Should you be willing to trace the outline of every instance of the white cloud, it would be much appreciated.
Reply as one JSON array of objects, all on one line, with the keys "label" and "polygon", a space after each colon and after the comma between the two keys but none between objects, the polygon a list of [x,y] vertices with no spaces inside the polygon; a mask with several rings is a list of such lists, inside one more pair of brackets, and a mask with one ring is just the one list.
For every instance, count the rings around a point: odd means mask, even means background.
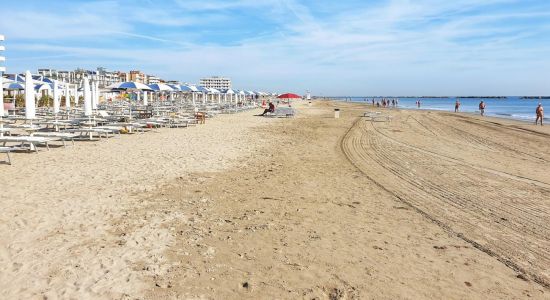
[{"label": "white cloud", "polygon": [[[10,13],[8,18],[0,20],[0,26],[20,41],[14,44],[14,50],[44,52],[50,56],[46,64],[31,58],[27,63],[65,67],[84,64],[134,68],[140,68],[167,78],[193,82],[203,75],[217,74],[232,76],[238,84],[251,89],[312,89],[326,94],[460,94],[472,87],[476,91],[501,86],[502,93],[544,93],[544,69],[550,67],[550,59],[544,54],[550,47],[548,22],[535,28],[532,23],[521,21],[546,18],[550,13],[537,7],[519,6],[520,1],[500,0],[476,1],[396,0],[367,5],[361,4],[318,16],[318,8],[297,0],[277,1],[273,0],[201,1],[174,1],[175,6],[159,7],[155,2],[145,3],[135,10],[121,11],[119,4],[112,2],[95,4],[53,12]],[[229,33],[232,18],[245,18],[251,14],[256,14],[274,24],[269,28],[257,28],[255,36],[245,36],[229,44],[215,44],[186,28],[207,23]],[[130,51],[125,47],[77,45],[56,46],[46,40],[100,36],[106,39],[128,38],[158,43],[154,46],[136,47]],[[137,23],[147,23],[160,28],[155,34],[139,32]],[[513,79],[519,75],[533,78],[530,83]],[[16,20],[27,20],[29,24],[20,26]],[[69,55],[72,60],[55,58],[59,56]],[[508,5],[516,5],[514,10],[506,9]],[[17,64],[23,66],[23,60],[16,60]],[[489,10],[496,5],[503,9]],[[242,10],[249,14],[234,14]],[[335,7],[334,2],[326,2]]]}]

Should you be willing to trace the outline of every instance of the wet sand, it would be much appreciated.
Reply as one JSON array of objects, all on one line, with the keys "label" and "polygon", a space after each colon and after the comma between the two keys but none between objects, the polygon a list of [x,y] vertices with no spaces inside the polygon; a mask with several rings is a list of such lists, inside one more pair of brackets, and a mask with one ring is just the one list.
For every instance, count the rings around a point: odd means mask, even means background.
[{"label": "wet sand", "polygon": [[[9,182],[2,196],[0,263],[9,267],[0,272],[0,287],[10,299],[48,296],[64,298],[156,298],[345,299],[544,299],[549,297],[550,241],[550,130],[512,121],[441,112],[378,110],[392,117],[391,122],[373,122],[360,116],[369,109],[357,104],[322,102],[310,107],[299,103],[299,116],[290,120],[253,117],[251,113],[223,116],[201,127],[167,130],[98,143],[80,144],[74,149],[56,149],[47,153],[15,157],[16,166],[2,166],[2,182]],[[332,118],[335,105],[342,109],[341,119]]]}]

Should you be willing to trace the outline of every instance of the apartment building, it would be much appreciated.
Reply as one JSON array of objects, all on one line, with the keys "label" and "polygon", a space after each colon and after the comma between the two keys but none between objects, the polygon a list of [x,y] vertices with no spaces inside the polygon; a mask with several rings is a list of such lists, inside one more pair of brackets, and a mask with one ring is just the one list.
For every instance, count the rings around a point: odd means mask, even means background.
[{"label": "apartment building", "polygon": [[200,81],[200,85],[207,88],[212,88],[216,89],[221,90],[231,89],[231,79],[225,77],[213,76],[211,77],[201,78]]},{"label": "apartment building", "polygon": [[162,80],[158,77],[151,75],[147,75],[147,80],[146,84],[158,84],[162,82]]},{"label": "apartment building", "polygon": [[129,81],[137,82],[145,84],[147,84],[147,78],[145,74],[140,71],[136,70],[133,70],[129,72]]}]

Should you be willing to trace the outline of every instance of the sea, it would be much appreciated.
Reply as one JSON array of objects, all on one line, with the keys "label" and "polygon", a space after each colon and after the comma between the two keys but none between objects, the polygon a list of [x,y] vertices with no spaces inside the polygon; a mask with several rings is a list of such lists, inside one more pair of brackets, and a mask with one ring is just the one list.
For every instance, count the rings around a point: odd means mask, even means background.
[{"label": "sea", "polygon": [[[545,107],[548,112],[546,115],[550,115],[550,99],[523,99],[517,96],[509,96],[500,98],[458,98],[461,104],[460,108],[460,112],[473,113],[480,113],[478,108],[480,101],[484,101],[486,105],[485,111],[485,115],[490,116],[506,118],[524,121],[534,122],[536,116],[535,110],[539,102]],[[418,110],[426,110],[453,111],[457,98],[453,97],[422,97],[418,98],[406,97],[343,97],[329,97],[332,99],[362,103],[366,103],[372,105],[372,99],[380,102],[384,99],[399,99],[398,108]],[[421,102],[420,109],[417,105],[416,100]],[[544,121],[550,120],[550,118],[545,116]]]}]

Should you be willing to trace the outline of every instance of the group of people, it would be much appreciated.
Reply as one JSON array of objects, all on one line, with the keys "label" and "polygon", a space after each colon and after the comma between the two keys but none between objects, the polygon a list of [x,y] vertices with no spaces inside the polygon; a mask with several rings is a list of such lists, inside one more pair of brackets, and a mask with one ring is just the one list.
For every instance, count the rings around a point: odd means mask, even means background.
[{"label": "group of people", "polygon": [[380,101],[375,101],[374,97],[373,99],[372,97],[372,105],[378,107],[385,107],[383,108],[390,107],[397,107],[399,103],[399,100],[397,99],[388,99],[384,98]]},{"label": "group of people", "polygon": [[[543,103],[538,103],[538,105],[535,111],[536,118],[535,123],[535,125],[538,125],[539,121],[541,126],[543,125],[544,111],[542,104]],[[478,106],[481,116],[484,116],[484,114],[486,106],[485,101],[481,100]],[[459,112],[460,106],[461,104],[458,98],[455,103],[455,112]],[[418,103],[418,107],[420,107],[419,105]]]}]

